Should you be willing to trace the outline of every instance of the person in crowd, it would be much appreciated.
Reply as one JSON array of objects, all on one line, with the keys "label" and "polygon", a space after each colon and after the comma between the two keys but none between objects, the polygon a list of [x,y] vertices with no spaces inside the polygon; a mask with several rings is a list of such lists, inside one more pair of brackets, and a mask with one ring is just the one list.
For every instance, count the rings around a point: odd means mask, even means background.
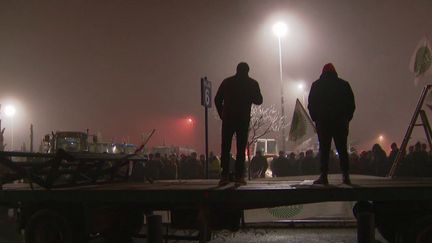
[{"label": "person in crowd", "polygon": [[187,172],[185,180],[186,179],[202,179],[204,178],[203,169],[201,162],[198,160],[196,152],[192,152],[190,156],[186,161]]},{"label": "person in crowd", "polygon": [[210,152],[209,157],[209,179],[218,179],[220,176],[220,172],[221,170],[220,165],[220,161],[218,157],[212,152]]},{"label": "person in crowd", "polygon": [[321,174],[319,178],[313,182],[316,184],[328,184],[328,177],[329,156],[331,145],[331,141],[334,140],[336,148],[338,152],[343,178],[343,183],[351,184],[349,173],[349,160],[347,148],[347,139],[349,131],[349,124],[354,115],[355,105],[354,95],[348,82],[338,77],[338,74],[332,63],[327,63],[323,68],[322,73],[319,79],[313,83],[310,92],[308,99],[308,108],[312,119],[315,123],[317,130],[319,143],[321,169]]},{"label": "person in crowd", "polygon": [[163,160],[163,164],[161,172],[161,179],[165,179],[168,180],[177,179],[177,167],[178,163],[177,158],[175,154],[171,154],[168,158]]},{"label": "person in crowd", "polygon": [[352,153],[350,155],[350,169],[351,173],[356,174],[360,174],[360,165],[359,156],[356,150],[352,150]]},{"label": "person in crowd", "polygon": [[296,159],[296,155],[294,152],[290,152],[287,159],[287,163],[283,164],[283,172],[284,176],[293,176],[298,175],[298,162]]},{"label": "person in crowd", "polygon": [[145,173],[148,179],[149,178],[151,180],[156,180],[160,178],[160,172],[162,168],[162,164],[161,157],[160,153],[155,153],[154,156],[151,153],[149,156],[149,161],[146,163],[145,168]]},{"label": "person in crowd", "polygon": [[419,142],[417,142],[414,146],[414,151],[412,157],[412,162],[411,166],[415,176],[423,176],[425,175],[425,171],[424,170],[426,167],[428,163],[428,152],[422,149],[422,144]]},{"label": "person in crowd", "polygon": [[408,152],[404,160],[406,161],[404,162],[410,163],[414,160],[413,155],[414,157],[414,146],[412,145],[408,147]]},{"label": "person in crowd", "polygon": [[186,179],[188,172],[187,159],[188,159],[186,155],[184,154],[180,154],[180,158],[178,164],[178,178],[181,179]]},{"label": "person in crowd", "polygon": [[372,148],[372,154],[371,163],[372,174],[378,176],[386,176],[388,172],[389,168],[389,166],[386,153],[385,152],[379,144],[374,144]]},{"label": "person in crowd", "polygon": [[399,154],[399,149],[396,143],[394,141],[391,145],[391,150],[388,157],[388,161],[391,163],[393,163],[396,159],[398,152]]},{"label": "person in crowd", "polygon": [[223,80],[217,91],[214,101],[220,118],[222,121],[222,132],[221,157],[222,169],[221,178],[219,182],[220,187],[230,182],[229,169],[230,153],[233,135],[236,134],[237,150],[234,181],[237,186],[246,184],[245,177],[245,151],[247,142],[251,108],[251,104],[260,105],[264,101],[257,81],[249,77],[249,64],[242,62],[237,65],[236,74]]},{"label": "person in crowd", "polygon": [[367,151],[362,151],[359,156],[359,160],[358,167],[359,174],[368,174],[369,167],[370,161],[370,157],[371,159],[372,154]]},{"label": "person in crowd", "polygon": [[284,168],[288,167],[288,161],[287,159],[284,151],[279,151],[279,156],[273,159],[271,164],[272,176],[273,177],[279,177],[286,176],[286,169]]},{"label": "person in crowd", "polygon": [[145,161],[134,161],[132,167],[132,171],[130,176],[128,180],[132,182],[144,182],[146,174],[145,173],[145,169],[144,165]]},{"label": "person in crowd", "polygon": [[205,155],[204,154],[200,154],[199,159],[200,162],[203,168],[205,168],[206,160],[205,159]]},{"label": "person in crowd", "polygon": [[319,170],[318,169],[316,165],[316,160],[314,156],[313,150],[310,149],[306,151],[305,156],[301,165],[301,168],[303,175],[310,175],[317,174]]},{"label": "person in crowd", "polygon": [[206,159],[204,154],[200,154],[199,157],[199,161],[201,164],[201,166],[203,170],[203,172],[202,172],[204,176],[203,178],[205,178],[206,172]]},{"label": "person in crowd", "polygon": [[267,171],[268,167],[267,159],[262,155],[262,151],[261,150],[257,150],[255,155],[252,159],[251,161],[250,168],[251,177],[254,178],[264,178],[265,176],[265,172]]}]

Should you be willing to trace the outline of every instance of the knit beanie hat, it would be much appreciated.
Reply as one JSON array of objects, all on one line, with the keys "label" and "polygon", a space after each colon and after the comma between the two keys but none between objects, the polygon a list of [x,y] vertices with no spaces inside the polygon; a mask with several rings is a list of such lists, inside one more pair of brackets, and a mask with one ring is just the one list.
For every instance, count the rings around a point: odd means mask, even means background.
[{"label": "knit beanie hat", "polygon": [[332,63],[328,63],[324,65],[322,72],[323,74],[327,72],[331,72],[336,73],[335,67],[334,67]]}]

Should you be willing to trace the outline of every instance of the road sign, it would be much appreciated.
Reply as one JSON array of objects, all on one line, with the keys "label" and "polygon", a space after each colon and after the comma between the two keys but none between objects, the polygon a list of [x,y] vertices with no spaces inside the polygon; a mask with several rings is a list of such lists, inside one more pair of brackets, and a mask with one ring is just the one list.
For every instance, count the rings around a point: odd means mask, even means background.
[{"label": "road sign", "polygon": [[201,78],[201,105],[208,108],[211,107],[212,101],[211,87],[211,83],[208,79],[207,81],[207,77],[203,77],[205,78]]}]

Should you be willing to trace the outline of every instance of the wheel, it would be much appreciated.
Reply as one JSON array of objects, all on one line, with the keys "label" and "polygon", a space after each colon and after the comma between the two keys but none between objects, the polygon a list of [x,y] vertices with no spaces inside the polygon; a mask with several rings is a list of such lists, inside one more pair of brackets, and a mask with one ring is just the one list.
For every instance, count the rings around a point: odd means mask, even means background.
[{"label": "wheel", "polygon": [[52,210],[44,209],[37,212],[31,216],[25,228],[25,243],[74,243],[72,237],[72,231],[69,223],[65,217],[58,213]]}]

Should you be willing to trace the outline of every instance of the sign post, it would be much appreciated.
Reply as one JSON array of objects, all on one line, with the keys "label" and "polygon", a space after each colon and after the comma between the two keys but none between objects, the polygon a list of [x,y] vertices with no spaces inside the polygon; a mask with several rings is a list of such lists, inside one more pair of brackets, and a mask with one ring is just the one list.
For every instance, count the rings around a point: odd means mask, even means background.
[{"label": "sign post", "polygon": [[201,105],[204,106],[205,110],[205,176],[207,180],[209,177],[209,170],[208,166],[209,162],[208,153],[208,108],[211,107],[212,100],[211,89],[211,82],[207,80],[207,77],[203,77],[205,78],[201,78]]}]

